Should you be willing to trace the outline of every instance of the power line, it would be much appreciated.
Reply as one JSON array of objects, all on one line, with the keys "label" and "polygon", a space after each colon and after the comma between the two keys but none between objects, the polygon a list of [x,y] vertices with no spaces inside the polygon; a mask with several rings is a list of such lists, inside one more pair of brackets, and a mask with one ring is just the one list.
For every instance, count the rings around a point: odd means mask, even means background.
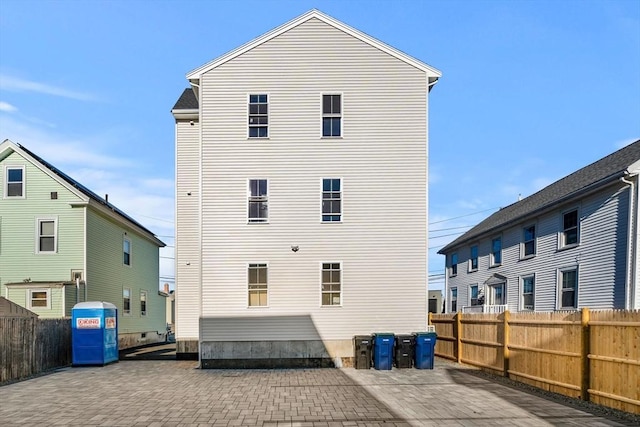
[{"label": "power line", "polygon": [[428,224],[430,225],[448,221],[461,218],[470,216],[489,211],[497,209],[499,209],[499,207],[495,207],[491,208],[463,215],[455,217],[447,218],[442,220],[431,222]]},{"label": "power line", "polygon": [[455,227],[445,228],[441,229],[429,230],[430,234],[432,232],[436,232],[452,230],[466,228],[470,228],[474,226],[458,226],[460,227]]}]

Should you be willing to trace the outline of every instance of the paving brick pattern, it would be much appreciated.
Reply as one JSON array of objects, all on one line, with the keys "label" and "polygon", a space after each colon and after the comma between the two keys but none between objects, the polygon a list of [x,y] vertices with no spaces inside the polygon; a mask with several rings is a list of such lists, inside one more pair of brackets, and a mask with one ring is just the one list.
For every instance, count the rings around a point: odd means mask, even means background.
[{"label": "paving brick pattern", "polygon": [[196,362],[180,361],[127,361],[102,367],[65,368],[51,374],[0,387],[0,426],[267,426],[550,426],[620,426],[629,424],[614,418],[609,418],[509,387],[476,375],[472,371],[453,364],[437,361],[435,370],[395,369],[388,371],[341,369],[260,370],[196,370]]}]

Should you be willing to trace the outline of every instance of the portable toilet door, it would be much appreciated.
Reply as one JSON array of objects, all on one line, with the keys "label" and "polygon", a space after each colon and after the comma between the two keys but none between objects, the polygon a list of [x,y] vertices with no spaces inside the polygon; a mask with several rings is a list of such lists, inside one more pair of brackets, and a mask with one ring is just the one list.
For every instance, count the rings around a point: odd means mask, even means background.
[{"label": "portable toilet door", "polygon": [[73,366],[84,365],[103,365],[119,360],[117,317],[117,310],[115,305],[107,302],[83,302],[75,305],[72,310],[72,362]]}]

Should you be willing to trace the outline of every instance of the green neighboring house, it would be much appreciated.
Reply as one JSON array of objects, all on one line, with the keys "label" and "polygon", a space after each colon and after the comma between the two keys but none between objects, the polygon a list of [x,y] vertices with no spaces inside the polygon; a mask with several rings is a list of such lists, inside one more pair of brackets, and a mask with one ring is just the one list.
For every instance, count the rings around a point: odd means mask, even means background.
[{"label": "green neighboring house", "polygon": [[78,302],[91,301],[103,301],[115,304],[118,309],[120,349],[166,340],[166,297],[158,291],[159,281],[159,248],[166,246],[154,234],[120,210],[21,145],[5,140],[0,146],[0,295],[36,313],[42,318],[70,317],[73,306]]}]

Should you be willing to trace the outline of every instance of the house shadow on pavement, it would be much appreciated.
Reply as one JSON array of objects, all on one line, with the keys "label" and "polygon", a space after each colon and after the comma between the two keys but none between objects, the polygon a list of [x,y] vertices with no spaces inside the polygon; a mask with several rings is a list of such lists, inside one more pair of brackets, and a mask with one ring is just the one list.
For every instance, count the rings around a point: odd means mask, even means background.
[{"label": "house shadow on pavement", "polygon": [[130,360],[134,361],[137,360],[176,360],[176,345],[174,341],[173,343],[155,343],[143,346],[126,349],[119,351],[119,360]]}]

